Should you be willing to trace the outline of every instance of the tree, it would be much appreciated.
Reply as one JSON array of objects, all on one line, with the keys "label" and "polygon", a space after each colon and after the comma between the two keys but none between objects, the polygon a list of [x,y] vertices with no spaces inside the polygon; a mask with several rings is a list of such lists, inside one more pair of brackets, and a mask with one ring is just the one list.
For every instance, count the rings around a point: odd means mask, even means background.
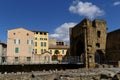
[{"label": "tree", "polygon": [[54,55],[52,56],[52,60],[58,60],[58,54],[60,53],[59,50],[56,49],[54,52]]},{"label": "tree", "polygon": [[70,53],[68,49],[65,56],[65,57],[69,57],[70,55]]},{"label": "tree", "polygon": [[56,49],[54,53],[56,55],[58,55],[60,53],[59,50]]}]

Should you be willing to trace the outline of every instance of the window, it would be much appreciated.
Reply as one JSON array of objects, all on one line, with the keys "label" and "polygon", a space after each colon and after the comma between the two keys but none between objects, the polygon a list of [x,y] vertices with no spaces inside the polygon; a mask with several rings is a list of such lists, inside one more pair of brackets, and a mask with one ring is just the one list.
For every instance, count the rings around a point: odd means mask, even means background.
[{"label": "window", "polygon": [[96,47],[100,48],[100,43],[96,43]]},{"label": "window", "polygon": [[37,40],[37,37],[34,39]]},{"label": "window", "polygon": [[42,54],[44,52],[42,48],[41,51]]},{"label": "window", "polygon": [[45,55],[44,57],[44,61],[46,61],[47,57]]},{"label": "window", "polygon": [[18,39],[14,39],[14,44],[20,44],[20,40]]},{"label": "window", "polygon": [[32,53],[32,48],[30,46],[28,49],[28,53]]},{"label": "window", "polygon": [[43,40],[41,37],[40,40]]},{"label": "window", "polygon": [[62,50],[62,54],[64,54],[64,50]]},{"label": "window", "polygon": [[44,38],[44,40],[47,40],[47,38]]},{"label": "window", "polygon": [[46,35],[46,33],[43,34]]},{"label": "window", "polygon": [[15,33],[12,34],[15,35]]},{"label": "window", "polygon": [[39,33],[42,34],[42,32]]},{"label": "window", "polygon": [[35,33],[38,34],[38,32]]},{"label": "window", "polygon": [[35,42],[35,46],[37,46],[37,42]]},{"label": "window", "polygon": [[50,50],[50,53],[52,53],[52,50]]},{"label": "window", "polygon": [[35,49],[35,54],[37,54],[37,49]]},{"label": "window", "polygon": [[43,42],[41,42],[41,48],[43,46]]},{"label": "window", "polygon": [[100,39],[101,35],[101,31],[97,31],[97,37],[99,37]]},{"label": "window", "polygon": [[15,62],[18,62],[19,60],[19,58],[17,57],[15,57]]},{"label": "window", "polygon": [[29,36],[29,33],[27,33],[27,36]]},{"label": "window", "polygon": [[15,53],[19,53],[19,48],[17,46],[15,49]]},{"label": "window", "polygon": [[44,42],[44,47],[46,47],[46,42]]},{"label": "window", "polygon": [[33,44],[33,40],[27,40],[27,44]]},{"label": "window", "polygon": [[44,49],[44,53],[46,50],[47,49]]},{"label": "window", "polygon": [[31,57],[27,57],[27,60],[28,62],[31,61]]}]

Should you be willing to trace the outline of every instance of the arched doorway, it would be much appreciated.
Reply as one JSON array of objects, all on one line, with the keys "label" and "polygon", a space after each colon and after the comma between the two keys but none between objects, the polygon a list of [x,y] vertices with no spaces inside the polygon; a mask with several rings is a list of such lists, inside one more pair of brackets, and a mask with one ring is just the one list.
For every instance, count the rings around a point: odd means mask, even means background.
[{"label": "arched doorway", "polygon": [[105,56],[103,52],[101,51],[103,50],[97,50],[95,53],[95,63],[97,63],[101,64],[105,62]]},{"label": "arched doorway", "polygon": [[81,56],[82,53],[83,55],[84,51],[84,45],[82,41],[78,41],[76,44],[76,54],[77,52],[76,56]]},{"label": "arched doorway", "polygon": [[76,51],[76,56],[79,57],[79,61],[82,63],[86,63],[83,61],[85,61],[85,57],[84,53],[85,47],[84,46],[84,42],[79,39],[76,41],[76,48],[75,53]]}]

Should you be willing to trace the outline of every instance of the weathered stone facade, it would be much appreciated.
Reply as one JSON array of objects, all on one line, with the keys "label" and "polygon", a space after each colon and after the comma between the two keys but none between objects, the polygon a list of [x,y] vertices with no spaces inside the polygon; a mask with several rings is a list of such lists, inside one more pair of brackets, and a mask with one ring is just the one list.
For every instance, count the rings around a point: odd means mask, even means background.
[{"label": "weathered stone facade", "polygon": [[108,61],[112,62],[110,61],[120,61],[120,29],[113,31],[108,33],[107,38],[106,51],[106,56],[108,60]]},{"label": "weathered stone facade", "polygon": [[85,64],[85,66],[91,68],[91,67],[95,67],[95,63],[103,63],[104,61],[105,56],[106,42],[106,38],[107,34],[106,29],[107,31],[106,22],[103,20],[97,20],[99,19],[92,21],[90,20],[85,18],[85,19],[78,24],[72,28],[70,28],[70,52],[71,56],[79,56],[83,57],[83,60]]}]

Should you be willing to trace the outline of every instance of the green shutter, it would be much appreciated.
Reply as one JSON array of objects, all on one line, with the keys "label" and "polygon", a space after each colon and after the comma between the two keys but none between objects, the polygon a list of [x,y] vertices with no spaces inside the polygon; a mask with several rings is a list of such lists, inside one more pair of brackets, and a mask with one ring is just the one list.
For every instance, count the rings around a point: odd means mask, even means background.
[{"label": "green shutter", "polygon": [[15,53],[19,53],[19,48],[17,46],[15,49]]}]

